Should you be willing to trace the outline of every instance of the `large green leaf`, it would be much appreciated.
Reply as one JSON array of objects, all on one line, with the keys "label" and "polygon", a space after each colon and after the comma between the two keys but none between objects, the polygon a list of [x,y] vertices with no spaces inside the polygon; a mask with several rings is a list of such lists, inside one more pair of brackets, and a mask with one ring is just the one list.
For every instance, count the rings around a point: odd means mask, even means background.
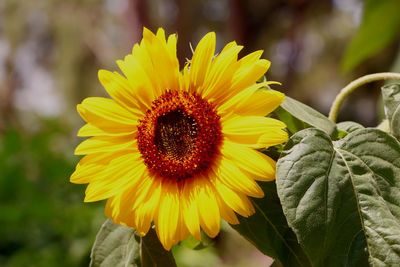
[{"label": "large green leaf", "polygon": [[386,46],[400,36],[400,18],[399,14],[400,10],[400,0],[365,0],[363,19],[360,28],[352,40],[345,53],[342,63],[342,70],[349,71],[369,57],[377,54]]},{"label": "large green leaf", "polygon": [[277,195],[275,182],[269,182],[260,184],[265,192],[265,197],[261,199],[254,199],[253,203],[257,212],[248,218],[244,218],[240,217],[240,224],[236,225],[232,227],[258,248],[261,252],[278,260],[285,266],[305,266],[311,266],[304,252],[298,243],[295,235],[292,230],[288,227],[279,199]]},{"label": "large green leaf", "polygon": [[353,131],[365,128],[360,124],[352,121],[343,121],[338,123],[337,126],[338,129],[346,132],[347,133],[353,132]]},{"label": "large green leaf", "polygon": [[341,139],[347,135],[349,133],[359,129],[363,129],[364,128],[361,124],[351,121],[343,121],[345,122],[341,122],[337,123],[337,134],[331,137],[335,140]]},{"label": "large green leaf", "polygon": [[142,267],[176,267],[175,261],[171,252],[165,250],[159,241],[155,231],[152,228],[143,238],[142,236],[141,243]]},{"label": "large green leaf", "polygon": [[310,125],[298,119],[281,107],[278,107],[273,113],[277,118],[285,123],[290,134],[293,134],[299,131],[310,127]]},{"label": "large green leaf", "polygon": [[283,209],[289,223],[308,256],[314,266],[369,266],[398,266],[400,259],[400,144],[394,137],[376,129],[361,129],[350,132],[347,136],[339,141],[333,142],[327,134],[317,129],[306,129],[295,134],[289,141],[277,166],[277,186]]},{"label": "large green leaf", "polygon": [[154,267],[158,266],[167,267],[175,267],[176,265],[173,257],[171,253],[164,250],[157,237],[153,229],[151,229],[145,237],[141,238],[135,235],[133,229],[121,225],[115,224],[110,220],[106,220],[98,233],[92,249],[90,267],[107,267],[111,266],[116,267]]},{"label": "large green leaf", "polygon": [[[290,97],[286,96],[284,101],[280,107],[297,119],[307,124],[302,126],[305,128],[308,125],[316,128],[320,129],[330,135],[334,134],[336,130],[335,124],[322,114],[308,106]],[[280,116],[285,123],[286,121],[287,114],[283,113],[284,112],[278,110],[278,116]],[[294,127],[300,127],[299,122],[295,120],[290,120],[293,121]],[[293,122],[289,122],[290,126]]]},{"label": "large green leaf", "polygon": [[96,240],[92,249],[90,267],[106,267],[110,266],[123,267],[140,267],[140,244],[139,238],[135,236],[134,231],[130,228],[115,224],[110,220],[106,220],[102,226],[96,237]]},{"label": "large green leaf", "polygon": [[390,132],[398,139],[400,139],[400,84],[390,84],[382,87],[382,93],[385,110],[385,114],[387,119],[388,119]]}]

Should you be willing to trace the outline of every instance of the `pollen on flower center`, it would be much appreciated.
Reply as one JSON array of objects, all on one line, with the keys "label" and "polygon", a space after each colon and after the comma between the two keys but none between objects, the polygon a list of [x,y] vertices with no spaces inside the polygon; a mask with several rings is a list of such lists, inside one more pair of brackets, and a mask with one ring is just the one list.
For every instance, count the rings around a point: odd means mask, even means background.
[{"label": "pollen on flower center", "polygon": [[183,111],[178,109],[169,112],[157,118],[154,141],[159,151],[163,154],[177,160],[182,159],[195,148],[196,144],[197,134],[198,129],[196,121],[190,116]]},{"label": "pollen on flower center", "polygon": [[176,91],[168,91],[153,102],[151,107],[146,113],[145,117],[140,120],[138,128],[138,147],[149,170],[158,176],[169,179],[173,179],[178,181],[190,178],[194,175],[207,171],[220,152],[219,152],[222,139],[220,118],[217,113],[213,105],[196,94],[192,93]]}]

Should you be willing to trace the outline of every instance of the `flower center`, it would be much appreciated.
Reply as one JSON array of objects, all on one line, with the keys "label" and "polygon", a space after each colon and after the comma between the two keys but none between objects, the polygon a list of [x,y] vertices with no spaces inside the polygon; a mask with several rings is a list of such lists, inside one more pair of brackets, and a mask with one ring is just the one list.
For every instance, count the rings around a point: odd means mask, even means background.
[{"label": "flower center", "polygon": [[137,138],[139,150],[143,157],[145,163],[152,173],[164,178],[173,179],[179,181],[193,177],[193,176],[207,171],[218,155],[222,139],[220,118],[216,112],[215,107],[198,95],[193,93],[174,91],[168,91],[153,102],[151,107],[146,113],[145,117],[139,121]]},{"label": "flower center", "polygon": [[197,122],[183,111],[178,109],[169,112],[157,118],[154,141],[158,149],[161,153],[177,160],[179,160],[183,158],[194,149],[196,145],[197,130]]}]

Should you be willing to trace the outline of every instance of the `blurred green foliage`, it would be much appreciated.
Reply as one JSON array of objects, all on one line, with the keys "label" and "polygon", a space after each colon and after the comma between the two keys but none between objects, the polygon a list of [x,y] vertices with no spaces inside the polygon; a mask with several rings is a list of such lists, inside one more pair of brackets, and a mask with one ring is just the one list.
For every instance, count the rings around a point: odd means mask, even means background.
[{"label": "blurred green foliage", "polygon": [[83,187],[69,185],[68,176],[72,172],[75,161],[65,155],[72,155],[71,151],[64,152],[60,149],[60,142],[64,142],[68,131],[55,121],[48,121],[39,132],[29,134],[16,128],[7,128],[5,132],[0,135],[0,216],[0,266],[8,267],[27,266],[87,266],[90,250],[90,245],[98,228],[97,221],[101,220],[102,211],[98,209],[98,205],[83,205],[82,200],[84,194]]},{"label": "blurred green foliage", "polygon": [[378,1],[374,0],[365,0],[364,12],[362,22],[358,31],[353,38],[346,51],[342,63],[343,70],[348,71],[353,69],[366,59],[372,56],[378,55],[385,47],[397,40],[399,40],[400,32],[400,0],[382,0]]}]

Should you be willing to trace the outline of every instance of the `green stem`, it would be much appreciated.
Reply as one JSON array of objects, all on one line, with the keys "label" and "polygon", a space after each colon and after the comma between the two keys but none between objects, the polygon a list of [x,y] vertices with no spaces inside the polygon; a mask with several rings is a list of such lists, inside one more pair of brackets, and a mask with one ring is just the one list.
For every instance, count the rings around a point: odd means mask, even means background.
[{"label": "green stem", "polygon": [[377,73],[363,76],[353,81],[343,88],[340,92],[336,97],[331,107],[329,114],[329,119],[334,122],[336,122],[339,111],[345,99],[354,91],[361,86],[371,82],[383,80],[387,80],[392,79],[400,80],[400,73],[385,72],[383,73]]}]

